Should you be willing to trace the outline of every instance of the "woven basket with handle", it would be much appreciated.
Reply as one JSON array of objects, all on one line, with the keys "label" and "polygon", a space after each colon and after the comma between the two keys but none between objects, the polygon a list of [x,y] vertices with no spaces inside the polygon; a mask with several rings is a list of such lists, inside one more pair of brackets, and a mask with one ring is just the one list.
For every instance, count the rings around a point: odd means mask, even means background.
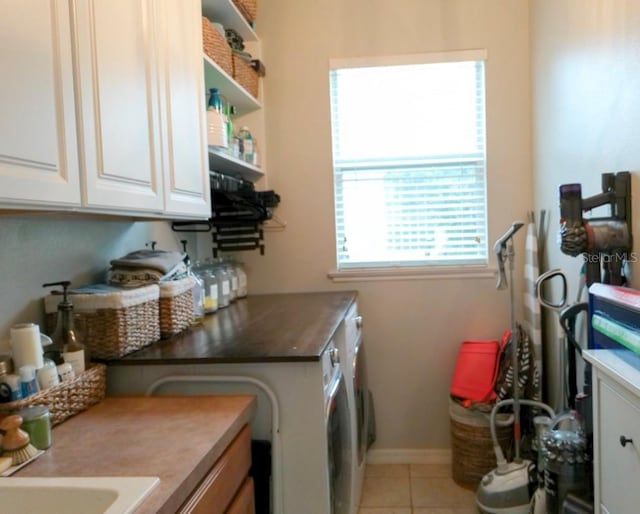
[{"label": "woven basket with handle", "polygon": [[[102,294],[70,294],[70,300],[74,306],[74,322],[83,337],[83,342],[92,358],[103,359],[112,359],[121,357],[160,340],[159,311],[159,287],[153,284],[139,288]],[[45,297],[45,322],[49,334],[53,333],[57,321],[56,317],[57,305],[62,296],[55,294]]]},{"label": "woven basket with handle", "polygon": [[194,306],[193,301],[193,293],[194,281],[190,276],[183,279],[160,283],[159,316],[160,332],[161,338],[167,338],[179,333],[191,326],[193,319]]},{"label": "woven basket with handle", "polygon": [[58,425],[68,418],[85,410],[104,399],[106,388],[106,366],[98,363],[93,363],[88,369],[72,380],[59,383],[45,390],[40,391],[26,398],[6,403],[0,403],[0,412],[4,414],[15,412],[22,408],[37,405],[45,405],[50,412],[52,426]]}]

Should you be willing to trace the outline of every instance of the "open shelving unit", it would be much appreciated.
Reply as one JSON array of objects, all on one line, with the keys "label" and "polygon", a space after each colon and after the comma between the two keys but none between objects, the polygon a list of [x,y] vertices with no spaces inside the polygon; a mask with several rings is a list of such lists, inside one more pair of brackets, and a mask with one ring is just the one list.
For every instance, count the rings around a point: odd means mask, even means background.
[{"label": "open shelving unit", "polygon": [[[204,79],[206,88],[217,87],[224,98],[235,107],[237,118],[263,108],[262,104],[214,61],[203,53]],[[234,29],[245,41],[259,43],[259,38],[251,26],[231,0],[202,0],[202,14],[212,21],[220,23],[226,28]],[[250,181],[255,182],[265,175],[263,170],[240,159],[228,155],[218,148],[209,146],[209,166],[210,170],[219,172]]]}]

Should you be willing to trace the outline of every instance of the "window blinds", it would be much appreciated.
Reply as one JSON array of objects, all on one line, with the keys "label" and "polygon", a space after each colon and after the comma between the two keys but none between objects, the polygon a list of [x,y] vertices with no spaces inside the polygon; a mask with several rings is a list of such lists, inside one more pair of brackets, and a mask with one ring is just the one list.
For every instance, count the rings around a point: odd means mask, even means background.
[{"label": "window blinds", "polygon": [[338,268],[422,265],[449,265],[482,264],[487,263],[486,202],[484,59],[447,61],[442,62],[368,66],[335,66],[330,73],[336,236]]}]

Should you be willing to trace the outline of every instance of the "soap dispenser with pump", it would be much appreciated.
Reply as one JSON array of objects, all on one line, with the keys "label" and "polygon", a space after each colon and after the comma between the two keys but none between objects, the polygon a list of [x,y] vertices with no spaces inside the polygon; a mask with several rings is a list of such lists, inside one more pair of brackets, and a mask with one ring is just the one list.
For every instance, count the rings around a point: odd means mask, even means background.
[{"label": "soap dispenser with pump", "polygon": [[76,377],[79,376],[87,368],[89,361],[89,354],[83,343],[81,335],[74,323],[73,305],[68,298],[68,288],[72,283],[69,281],[62,281],[58,282],[43,284],[43,287],[63,286],[63,300],[58,304],[57,311],[57,320],[55,329],[53,334],[51,334],[52,344],[45,347],[45,357],[51,358],[57,363],[61,356],[65,363],[69,363],[72,367]]}]

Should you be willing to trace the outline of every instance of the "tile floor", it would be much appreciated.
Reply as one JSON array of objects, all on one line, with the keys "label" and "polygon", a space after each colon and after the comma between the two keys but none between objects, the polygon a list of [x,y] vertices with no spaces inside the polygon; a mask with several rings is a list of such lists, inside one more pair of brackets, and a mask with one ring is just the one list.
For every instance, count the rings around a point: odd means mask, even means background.
[{"label": "tile floor", "polygon": [[476,514],[475,493],[456,484],[451,477],[451,464],[380,464],[378,465],[367,465],[359,510],[359,514]]}]

